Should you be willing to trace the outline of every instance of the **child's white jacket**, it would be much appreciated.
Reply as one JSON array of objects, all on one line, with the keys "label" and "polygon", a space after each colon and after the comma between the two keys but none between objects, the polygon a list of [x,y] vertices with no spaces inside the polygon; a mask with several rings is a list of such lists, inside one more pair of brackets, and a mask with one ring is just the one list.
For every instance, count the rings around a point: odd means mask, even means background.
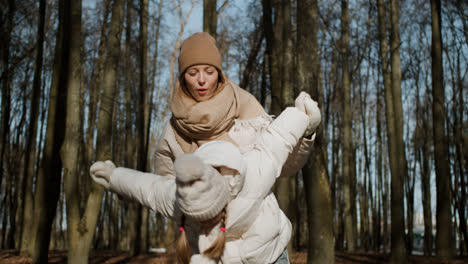
[{"label": "child's white jacket", "polygon": [[[291,224],[279,207],[275,197],[271,190],[276,178],[280,176],[283,166],[301,138],[308,124],[309,119],[306,114],[294,107],[289,107],[258,135],[251,149],[242,155],[244,180],[244,185],[238,194],[229,204],[227,210],[226,232],[227,240],[224,253],[222,259],[223,263],[272,263],[279,257],[288,244],[291,234]],[[176,185],[174,176],[160,176],[124,168],[117,168],[111,176],[109,189],[129,199],[135,200],[149,208],[175,220],[180,222],[180,211],[175,200]],[[201,232],[199,225],[187,218],[185,226],[193,254],[202,252],[212,244],[220,231],[218,227],[214,228],[206,235]],[[203,149],[205,145],[218,144],[221,150],[224,144],[231,144],[219,141],[207,143],[198,149]]]}]

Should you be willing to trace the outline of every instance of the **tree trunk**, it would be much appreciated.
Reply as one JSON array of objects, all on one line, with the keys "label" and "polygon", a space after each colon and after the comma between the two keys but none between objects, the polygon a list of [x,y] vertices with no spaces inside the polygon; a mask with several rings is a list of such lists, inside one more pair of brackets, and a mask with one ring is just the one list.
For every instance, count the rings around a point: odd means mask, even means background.
[{"label": "tree trunk", "polygon": [[420,103],[420,86],[418,85],[420,68],[419,67],[415,70],[416,80],[416,126],[414,134],[415,134],[416,146],[415,152],[416,154],[415,161],[419,163],[420,173],[420,181],[422,201],[424,225],[424,238],[423,245],[424,255],[431,256],[432,254],[433,243],[432,230],[432,217],[430,187],[430,175],[431,173],[429,164],[430,160],[430,148],[428,140],[430,138],[428,121],[427,120],[427,115],[429,111],[427,108],[428,104],[427,100],[428,96],[428,91],[426,90],[423,104]]},{"label": "tree trunk", "polygon": [[[139,170],[144,171],[148,171],[148,159],[150,128],[151,115],[149,98],[150,90],[148,87],[148,82],[147,78],[148,66],[147,52],[148,48],[147,41],[148,29],[148,0],[141,0],[140,30],[140,92],[140,106],[143,107],[142,116],[141,115],[142,121],[140,125],[141,133],[140,131],[141,138],[139,139],[140,149],[138,155],[141,155],[139,159]],[[141,247],[139,251],[141,253],[145,253],[148,248],[148,209],[144,207],[141,207],[142,220],[142,224],[140,228],[141,238]]]},{"label": "tree trunk", "polygon": [[39,19],[37,35],[37,49],[31,102],[30,107],[31,111],[27,133],[27,139],[25,157],[24,180],[25,182],[23,191],[24,195],[24,202],[23,206],[24,210],[20,251],[20,256],[31,256],[34,247],[33,243],[35,239],[35,233],[32,232],[32,227],[34,207],[33,194],[33,184],[35,173],[37,132],[39,113],[39,104],[41,93],[41,78],[43,59],[44,33],[46,2],[45,0],[39,0],[40,4],[39,9]]},{"label": "tree trunk", "polygon": [[[13,239],[14,243],[14,248],[20,248],[21,244],[22,229],[23,225],[23,220],[25,193],[25,186],[27,183],[24,177],[24,170],[20,170],[16,175],[17,178],[15,182],[16,187],[18,191],[15,190],[16,203],[14,207],[15,209],[15,225],[10,229],[15,230]],[[23,133],[23,128],[26,127],[27,113],[28,92],[26,91],[27,87],[27,81],[23,81],[20,85],[21,92],[18,98],[19,103],[21,106],[21,116],[19,124],[20,124],[15,131],[17,132],[14,143],[17,147],[12,148],[17,154],[21,163],[24,159],[25,161],[25,156],[23,152],[25,148],[20,146],[20,141],[23,137],[27,137],[28,131],[26,128]],[[29,80],[29,76],[30,68],[28,64],[27,68],[27,72],[25,80]],[[11,164],[9,164],[7,170],[8,172],[11,168]]]},{"label": "tree trunk", "polygon": [[[111,2],[110,0],[105,0],[104,7],[103,18],[101,28],[101,32],[98,49],[98,52],[93,71],[91,74],[91,79],[89,91],[89,102],[88,119],[88,123],[85,135],[85,148],[84,152],[86,153],[85,160],[87,169],[90,165],[91,167],[91,162],[95,160],[93,156],[95,155],[94,148],[94,142],[96,123],[96,115],[97,109],[99,102],[99,84],[101,83],[102,75],[102,70],[104,62],[105,54],[105,50],[107,38],[107,31],[108,25],[107,21],[110,12]],[[91,182],[88,183],[91,185]]]},{"label": "tree trunk", "polygon": [[216,39],[217,35],[217,1],[215,0],[203,0],[203,31],[208,33]]},{"label": "tree trunk", "polygon": [[[126,150],[124,156],[125,166],[132,168],[136,168],[135,157],[134,155],[136,146],[134,129],[132,128],[134,123],[136,123],[133,118],[133,112],[138,112],[133,106],[137,104],[131,102],[135,102],[132,97],[132,90],[134,87],[132,76],[132,71],[125,71],[125,104],[126,106],[125,111],[126,115],[125,122],[125,138]],[[131,69],[134,67],[131,57],[134,56],[131,52],[132,48],[131,33],[133,29],[132,27],[134,23],[132,17],[131,0],[127,0],[126,3],[127,7],[125,35],[125,62],[126,68]],[[129,212],[129,217],[125,220],[126,230],[126,239],[133,241],[137,239],[140,223],[135,219],[142,215],[139,214],[138,206],[134,203],[128,203],[123,205],[125,206]],[[130,246],[129,251],[130,255],[135,255],[139,250],[139,242],[128,245]]]},{"label": "tree trunk", "polygon": [[243,89],[249,90],[248,88],[250,80],[252,77],[255,67],[257,64],[257,57],[262,45],[264,36],[263,31],[263,27],[261,23],[257,26],[257,27],[253,33],[253,41],[249,55],[247,59],[247,62],[242,75],[242,79],[240,82],[240,87],[245,88]]},{"label": "tree trunk", "polygon": [[[79,134],[79,130],[72,134],[69,128],[74,117],[76,122],[79,122],[79,116],[74,116],[78,111],[73,114],[67,113],[67,121],[70,125],[67,124],[67,130],[64,145],[61,151],[63,157],[65,172],[65,191],[67,199],[67,211],[68,245],[69,248],[68,263],[87,263],[90,249],[99,211],[101,207],[103,192],[103,188],[96,184],[92,184],[92,188],[86,203],[84,214],[80,217],[77,178],[75,170],[76,166],[73,159],[76,155],[79,139],[75,139]],[[112,134],[112,117],[114,106],[114,100],[116,92],[116,71],[119,59],[121,31],[124,6],[122,0],[116,0],[113,5],[108,44],[107,50],[108,52],[105,64],[102,88],[103,91],[101,104],[98,118],[96,156],[96,160],[106,160],[111,159],[110,139]],[[77,3],[73,0],[72,12],[73,38],[79,36],[81,29],[81,1]],[[77,87],[73,89],[73,85],[79,85],[79,78],[69,81],[69,91],[68,96],[73,98],[72,93],[76,93],[76,98],[68,100],[67,107],[75,110],[80,108],[76,105],[77,101],[79,88]],[[80,64],[79,57],[79,51],[80,38],[77,38],[73,44],[77,46],[78,50],[70,49],[77,52],[71,56],[70,63],[75,66]],[[80,67],[73,71],[73,67],[68,71],[71,73],[78,73]],[[75,74],[70,76],[77,77]]]},{"label": "tree trunk", "polygon": [[412,170],[412,173],[408,173],[408,177],[405,184],[406,186],[406,216],[407,214],[406,221],[407,234],[406,239],[406,247],[408,254],[412,255],[413,245],[413,238],[414,234],[413,229],[414,223],[413,225],[414,217],[414,189],[415,175],[416,173],[415,168],[416,166],[414,161],[414,166]]},{"label": "tree trunk", "polygon": [[432,219],[431,199],[430,176],[431,173],[429,165],[429,158],[430,148],[428,140],[429,136],[427,132],[429,128],[425,115],[422,120],[423,124],[423,144],[421,147],[422,157],[422,169],[421,178],[422,198],[423,205],[424,225],[424,255],[431,255],[433,250]]},{"label": "tree trunk", "polygon": [[[367,73],[364,78],[366,78],[364,88],[362,82],[362,77],[359,78],[360,82],[359,94],[362,128],[362,133],[364,153],[364,179],[363,183],[365,186],[362,191],[364,207],[364,219],[365,224],[363,229],[365,229],[364,238],[361,238],[362,244],[367,252],[372,246],[373,242],[373,238],[372,234],[375,230],[375,224],[377,219],[375,201],[373,194],[373,189],[372,187],[373,183],[370,168],[371,164],[367,136],[368,138],[367,127],[367,100],[370,71],[370,67],[367,68]],[[370,58],[371,49],[368,49],[368,57]],[[370,210],[371,216],[367,216]],[[363,76],[360,72],[358,76]]]},{"label": "tree trunk", "polygon": [[[267,42],[267,51],[268,57],[271,88],[271,108],[270,113],[274,115],[279,115],[284,108],[294,104],[293,77],[292,79],[293,67],[292,35],[291,16],[291,1],[283,0],[273,2],[269,0],[262,1],[265,30],[265,35]],[[295,223],[295,217],[293,201],[290,196],[292,190],[294,190],[295,176],[289,178],[285,177],[280,178],[276,181],[274,189],[278,200],[279,206],[292,222]],[[288,249],[290,255],[292,250],[290,242]],[[274,10],[274,18],[272,18],[272,10]]]},{"label": "tree trunk", "polygon": [[391,69],[391,81],[393,105],[396,150],[398,161],[397,160],[399,170],[398,177],[392,176],[392,184],[393,188],[392,195],[392,199],[395,203],[392,207],[392,260],[396,263],[400,263],[407,262],[406,250],[404,245],[405,241],[405,230],[404,207],[403,203],[404,197],[403,180],[408,178],[408,168],[405,151],[405,145],[403,139],[403,120],[401,94],[401,69],[400,54],[399,17],[398,4],[397,0],[392,0],[390,9],[391,25],[390,39]]},{"label": "tree trunk", "polygon": [[6,237],[4,248],[9,249],[15,249],[15,243],[14,238],[16,231],[16,224],[15,219],[16,213],[18,206],[18,201],[17,196],[20,191],[14,190],[15,183],[20,179],[16,178],[15,175],[9,169],[8,174],[7,182],[6,186],[9,191],[9,195],[7,204],[9,204],[9,210],[8,217],[9,225],[4,225],[5,227],[8,226],[7,230],[8,230]]},{"label": "tree trunk", "polygon": [[[405,246],[405,231],[404,220],[403,197],[403,190],[400,159],[399,158],[398,137],[396,122],[394,102],[397,100],[391,85],[400,85],[400,81],[396,77],[401,69],[397,67],[396,58],[399,60],[399,52],[392,51],[392,77],[389,69],[388,54],[388,49],[386,35],[386,25],[384,21],[385,15],[385,8],[382,0],[377,0],[378,10],[379,31],[380,45],[380,53],[384,83],[386,107],[388,147],[390,164],[391,178],[391,263],[406,263],[407,261]],[[398,31],[398,18],[396,14],[396,3],[392,3],[392,21],[397,24],[392,26],[393,32]],[[395,39],[398,35],[392,34],[392,43],[398,47],[400,41]]]},{"label": "tree trunk", "polygon": [[352,206],[353,202],[352,187],[352,169],[353,165],[352,150],[352,126],[351,105],[350,76],[348,63],[349,29],[348,6],[348,0],[341,0],[341,7],[342,12],[341,21],[341,46],[343,83],[342,94],[342,113],[343,131],[342,138],[343,146],[342,153],[343,183],[344,214],[344,230],[346,250],[349,252],[355,251],[356,247],[355,240],[356,240],[353,228],[353,223]]},{"label": "tree trunk", "polygon": [[[195,1],[191,0],[191,6],[189,10],[186,15],[185,19],[183,19],[182,8],[181,10],[182,7],[173,1],[174,5],[174,7],[177,11],[179,17],[180,23],[180,28],[176,42],[171,57],[169,69],[170,69],[170,90],[173,91],[176,83],[174,81],[174,67],[175,61],[177,57],[177,53],[180,47],[182,35],[189,18],[194,6],[194,2]],[[179,73],[177,74],[181,74],[183,73]]]},{"label": "tree trunk", "polygon": [[61,0],[59,3],[59,26],[57,34],[55,54],[51,85],[50,87],[46,134],[42,161],[39,167],[36,184],[36,191],[34,195],[34,223],[33,232],[37,232],[32,253],[33,263],[43,263],[47,261],[50,238],[51,238],[52,226],[56,213],[57,205],[60,195],[60,187],[62,171],[62,163],[59,156],[60,148],[62,145],[65,134],[66,94],[67,71],[68,67],[67,63],[69,54],[67,47],[69,38],[64,39],[64,28],[68,22],[68,18],[63,13],[64,4]]},{"label": "tree trunk", "polygon": [[[274,115],[278,115],[283,109],[282,87],[282,81],[281,77],[282,71],[282,52],[285,47],[282,47],[282,25],[284,22],[284,17],[280,15],[281,6],[280,4],[285,0],[276,1],[273,5],[271,0],[262,0],[265,34],[269,67],[269,72],[271,88],[271,108],[270,112]],[[274,10],[274,16],[273,18],[272,10]]]},{"label": "tree trunk", "polygon": [[377,142],[376,165],[378,185],[377,187],[376,194],[378,197],[378,207],[379,205],[378,220],[376,226],[378,227],[376,231],[376,240],[375,251],[378,252],[381,244],[383,245],[384,253],[385,251],[385,236],[382,236],[381,231],[381,223],[386,226],[385,222],[388,220],[383,216],[384,206],[384,194],[385,192],[382,168],[383,168],[383,159],[382,140],[381,115],[382,111],[381,100],[381,87],[377,87],[376,124],[377,129],[376,134]]},{"label": "tree trunk", "polygon": [[451,200],[450,187],[450,170],[448,160],[447,142],[444,128],[445,118],[445,98],[443,82],[442,53],[441,18],[441,0],[431,0],[431,10],[432,46],[431,50],[432,64],[432,90],[433,102],[432,106],[433,118],[433,130],[434,152],[436,179],[437,198],[436,215],[436,252],[439,257],[450,258],[454,256],[455,250],[453,245],[452,230]]},{"label": "tree trunk", "polygon": [[[387,159],[384,159],[384,170],[383,174],[384,184],[384,193],[382,197],[383,201],[383,208],[384,226],[383,230],[384,234],[383,235],[384,239],[383,244],[384,242],[384,251],[387,253],[390,245],[390,232],[391,234],[389,219],[389,215],[388,215],[391,209],[390,206],[390,202],[391,190],[389,181],[391,176],[391,171],[389,176],[388,174],[388,168],[389,164],[387,163]],[[389,153],[388,148],[387,149],[387,153]],[[387,145],[388,147],[388,143],[387,141]]]},{"label": "tree trunk", "polygon": [[113,250],[118,250],[119,240],[124,236],[121,236],[119,226],[119,207],[120,209],[119,202],[117,196],[118,195],[112,195],[111,197],[113,205],[112,207],[112,211],[110,213],[110,217],[109,215],[110,220],[108,224],[110,225],[110,229],[112,236],[110,236],[110,249]]},{"label": "tree trunk", "polygon": [[267,80],[268,62],[268,58],[266,53],[264,53],[262,64],[261,80],[260,89],[260,96],[259,101],[260,99],[260,103],[265,109],[267,90]]},{"label": "tree trunk", "polygon": [[[147,43],[148,9],[148,0],[140,0],[140,52],[139,57],[140,83],[138,91],[137,121],[137,169],[141,171],[147,171],[148,143],[149,108],[148,99],[147,65]],[[137,255],[145,252],[147,248],[146,234],[147,230],[147,217],[144,217],[147,213],[145,208],[138,204],[134,204],[131,206],[135,219],[130,223],[135,226],[131,228],[134,230],[134,237],[130,238],[135,242],[131,244],[130,255]]]},{"label": "tree trunk", "polygon": [[[325,161],[325,155],[323,151],[324,146],[322,142],[322,126],[319,127],[315,140],[313,152],[309,158],[309,161],[302,171],[307,205],[308,227],[308,263],[334,263],[334,242],[332,208],[331,194],[330,189]],[[298,90],[305,91],[318,101],[319,105],[323,105],[323,99],[321,91],[321,73],[318,42],[318,27],[319,23],[318,10],[318,4],[316,0],[300,0],[297,7],[298,23],[297,47],[298,53],[297,78]]]},{"label": "tree trunk", "polygon": [[[2,26],[2,34],[5,38],[2,43],[4,40],[5,46],[2,45],[2,55],[4,68],[4,72],[2,72],[3,81],[2,83],[1,116],[0,139],[0,186],[2,186],[5,158],[5,151],[9,136],[10,124],[11,101],[10,74],[10,54],[11,34],[14,25],[13,21],[16,11],[16,6],[14,0],[8,0],[8,12],[7,19],[6,32],[4,32]],[[7,226],[1,226],[4,228]]]},{"label": "tree trunk", "polygon": [[[126,151],[124,158],[124,166],[131,168],[135,168],[134,159],[134,150],[135,146],[133,138],[134,136],[133,124],[134,122],[132,115],[136,110],[132,108],[134,101],[132,97],[132,89],[133,85],[132,80],[132,72],[128,70],[125,73],[125,90],[124,94],[125,102],[125,129],[126,133],[124,135],[125,139]],[[131,38],[132,27],[133,23],[132,18],[132,14],[130,5],[131,0],[126,0],[127,10],[126,16],[125,41],[125,57],[124,61],[126,69],[132,69],[133,67],[131,57],[133,56],[131,52],[132,45]]]},{"label": "tree trunk", "polygon": [[76,158],[78,156],[79,144],[81,141],[80,125],[81,119],[79,114],[79,110],[81,106],[79,102],[80,95],[81,69],[80,47],[81,39],[81,1],[74,1],[69,3],[65,3],[65,10],[64,15],[70,17],[70,22],[69,27],[64,27],[64,31],[69,34],[70,41],[69,46],[63,47],[70,50],[70,57],[67,62],[69,66],[67,74],[68,75],[67,90],[67,108],[65,138],[60,153],[64,168],[64,188],[66,199],[67,227],[69,254],[68,259],[68,263],[77,263],[80,255],[83,264],[87,262],[87,255],[85,250],[81,247],[79,248],[80,233],[84,233],[83,227],[79,228],[80,215],[79,208],[80,198],[78,184],[78,176]]},{"label": "tree trunk", "polygon": [[[58,13],[59,15],[59,26],[56,38],[56,43],[55,54],[49,99],[46,135],[43,152],[43,158],[38,170],[34,200],[34,214],[33,233],[37,233],[32,252],[32,257],[33,263],[45,263],[48,258],[48,252],[50,237],[51,239],[52,226],[56,213],[57,203],[59,200],[62,169],[62,163],[60,159],[59,152],[64,139],[65,129],[66,103],[66,86],[68,74],[68,60],[69,52],[68,48],[70,39],[63,31],[68,29],[69,21],[69,16],[64,14],[64,2],[60,0]],[[55,225],[61,229],[61,221]],[[60,220],[62,218],[61,209],[59,211]]]},{"label": "tree trunk", "polygon": [[[277,48],[282,47],[276,51],[277,56],[281,56],[282,63],[276,65],[280,74],[280,88],[277,95],[280,99],[280,108],[272,109],[274,115],[279,115],[282,110],[287,106],[294,105],[294,93],[293,89],[294,85],[292,76],[293,72],[294,57],[292,44],[293,37],[292,33],[291,16],[292,12],[291,7],[291,2],[288,0],[280,0],[278,6],[275,7],[275,21],[278,20],[274,27],[279,30],[275,38],[275,47]],[[278,201],[280,207],[290,220],[293,226],[292,237],[288,245],[288,251],[291,256],[293,251],[292,242],[296,239],[294,238],[296,226],[295,222],[295,211],[297,208],[294,203],[295,199],[291,194],[296,189],[295,184],[297,175],[291,175],[291,177],[281,177],[277,179],[275,186],[276,193]]]},{"label": "tree trunk", "polygon": [[468,153],[468,150],[464,150],[463,145],[464,138],[462,130],[464,104],[463,93],[463,79],[461,75],[459,56],[458,55],[457,64],[457,78],[455,86],[458,90],[456,92],[454,88],[454,94],[458,92],[458,100],[453,109],[455,120],[454,131],[456,142],[456,152],[459,174],[459,189],[455,192],[459,193],[459,196],[457,204],[459,220],[459,229],[464,239],[460,239],[460,254],[468,255],[468,235],[465,204],[467,199],[466,196],[467,189],[466,188],[466,176],[468,172],[468,168],[466,168],[467,161],[463,159],[464,153]]}]

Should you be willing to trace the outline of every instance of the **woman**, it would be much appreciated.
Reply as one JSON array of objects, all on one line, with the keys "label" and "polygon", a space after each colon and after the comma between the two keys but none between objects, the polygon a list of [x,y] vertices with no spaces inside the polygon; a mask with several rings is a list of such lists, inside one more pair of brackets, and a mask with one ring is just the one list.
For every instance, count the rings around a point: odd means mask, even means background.
[{"label": "woman", "polygon": [[[172,117],[166,126],[165,134],[157,147],[155,154],[155,174],[175,177],[173,163],[178,156],[185,153],[191,153],[204,143],[215,140],[225,140],[238,146],[243,154],[252,149],[254,140],[262,130],[266,128],[273,120],[265,111],[253,95],[242,89],[229,80],[222,70],[221,55],[217,49],[215,40],[207,33],[194,33],[182,43],[178,60],[179,66],[179,81],[171,95],[170,107],[172,112]],[[281,175],[288,177],[298,172],[304,165],[310,152],[313,143],[314,135],[309,131],[298,143],[283,168]],[[278,233],[277,240],[283,248],[286,248],[292,229],[291,223],[280,209],[274,196],[271,192],[266,200],[281,228],[274,231]],[[281,258],[288,258],[286,249],[282,254]],[[310,122],[317,121],[312,118]],[[320,115],[317,107],[316,112]]]}]

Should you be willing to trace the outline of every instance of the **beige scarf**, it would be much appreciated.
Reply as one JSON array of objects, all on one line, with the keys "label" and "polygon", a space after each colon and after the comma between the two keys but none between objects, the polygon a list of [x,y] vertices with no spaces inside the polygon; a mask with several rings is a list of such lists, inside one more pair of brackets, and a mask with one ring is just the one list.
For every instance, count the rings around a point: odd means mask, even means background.
[{"label": "beige scarf", "polygon": [[201,102],[196,101],[184,87],[178,83],[171,95],[171,100],[170,105],[172,113],[172,117],[170,121],[174,129],[176,139],[182,149],[186,153],[191,153],[204,143],[215,140],[224,140],[236,144],[231,137],[227,133],[234,124],[234,119],[246,120],[257,116],[266,114],[263,108],[251,94],[236,85],[224,76],[224,82],[218,84],[216,92],[209,100]]}]

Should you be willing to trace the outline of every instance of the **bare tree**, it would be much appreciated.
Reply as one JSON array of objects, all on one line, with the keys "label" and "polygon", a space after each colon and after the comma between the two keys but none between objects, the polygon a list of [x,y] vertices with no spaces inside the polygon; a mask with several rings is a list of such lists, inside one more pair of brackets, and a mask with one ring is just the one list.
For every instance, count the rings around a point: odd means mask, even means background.
[{"label": "bare tree", "polygon": [[79,101],[80,95],[81,69],[80,42],[81,44],[81,1],[73,1],[64,5],[64,15],[70,17],[70,24],[64,29],[70,39],[69,46],[63,46],[70,51],[70,57],[67,62],[69,66],[68,70],[67,95],[67,108],[65,138],[60,152],[63,163],[64,171],[64,188],[66,196],[67,217],[68,243],[70,250],[68,258],[68,263],[77,263],[80,257],[87,260],[86,250],[79,250],[78,245],[80,239],[79,224],[80,217],[79,206],[79,197],[77,164],[75,159],[78,155],[80,139],[80,125],[81,119],[79,113],[80,105]]},{"label": "bare tree", "polygon": [[[267,51],[271,89],[271,113],[277,115],[287,106],[294,104],[293,75],[293,40],[291,19],[292,13],[291,2],[286,0],[275,1],[267,0],[262,0],[263,14],[263,18],[265,37],[267,44]],[[295,187],[295,176],[291,177],[281,177],[276,181],[274,189],[278,199],[279,206],[293,223],[295,223],[295,211],[296,206],[293,204],[295,200],[290,194]],[[292,254],[292,242],[288,247],[288,251]]]},{"label": "bare tree", "polygon": [[[70,40],[63,31],[68,27],[70,18],[64,14],[65,5],[63,1],[59,1],[59,25],[56,40],[55,55],[53,65],[52,79],[50,89],[45,143],[42,155],[43,157],[37,173],[36,188],[34,195],[34,219],[32,233],[35,234],[35,241],[33,241],[32,258],[34,263],[43,263],[47,261],[48,257],[49,242],[51,238],[52,226],[57,210],[57,202],[59,201],[62,170],[62,164],[60,159],[59,152],[64,139],[65,129],[66,101],[66,85],[68,77],[67,71],[68,67],[67,63],[69,54],[68,50],[66,50]],[[62,210],[59,210],[60,219],[62,219],[60,214]],[[60,223],[55,226],[61,226]]]},{"label": "bare tree", "polygon": [[193,0],[189,1],[191,2],[191,6],[189,10],[186,15],[185,19],[183,19],[182,8],[182,7],[179,0],[176,4],[176,0],[172,0],[175,8],[177,11],[179,19],[180,25],[180,29],[176,42],[174,50],[173,50],[170,62],[170,85],[171,89],[169,90],[173,91],[174,89],[175,84],[174,79],[174,66],[177,55],[177,51],[179,50],[181,42],[182,35],[189,18],[194,6],[194,4]]},{"label": "bare tree", "polygon": [[[396,73],[393,80],[391,76],[393,71],[400,71],[398,62],[396,62],[398,55],[393,51],[395,62],[395,67],[390,68],[388,57],[388,46],[385,20],[385,8],[382,0],[377,0],[380,47],[380,54],[384,81],[385,99],[387,126],[387,142],[389,154],[391,177],[391,243],[392,263],[407,263],[405,244],[403,198],[403,190],[400,160],[398,156],[398,142],[396,129],[394,101],[396,96],[393,92],[392,85],[395,81],[400,85],[399,80]],[[393,27],[393,31],[397,31],[398,27],[398,19],[396,3],[392,1],[391,8],[393,14],[392,19],[392,24],[396,23]],[[398,40],[393,39],[393,44],[399,46],[399,36]],[[399,35],[393,35],[395,39]]]},{"label": "bare tree", "polygon": [[342,175],[344,184],[343,183],[344,215],[344,231],[346,247],[346,251],[354,251],[356,248],[356,239],[353,226],[352,206],[353,202],[352,187],[352,170],[354,162],[353,163],[352,148],[352,124],[350,80],[350,72],[348,64],[349,52],[349,28],[348,5],[348,0],[341,0],[341,7],[342,12],[341,17],[341,36],[342,76],[343,86],[341,95],[342,99],[342,119],[343,125],[342,140],[343,144],[342,155],[342,164],[343,171]]},{"label": "bare tree", "polygon": [[203,32],[207,32],[211,35],[216,39],[217,33],[216,35],[217,29],[217,0],[203,0]]},{"label": "bare tree", "polygon": [[[2,25],[2,35],[5,38],[1,41],[2,45],[3,72],[2,73],[2,104],[1,109],[0,148],[0,186],[1,186],[3,179],[4,164],[5,160],[5,152],[6,148],[7,140],[9,136],[10,124],[11,98],[11,90],[10,85],[11,85],[10,62],[10,55],[11,35],[14,25],[13,20],[15,15],[16,9],[15,0],[8,0],[8,7],[7,24],[4,28]],[[3,225],[4,228],[7,225]]]},{"label": "bare tree", "polygon": [[243,89],[248,89],[249,83],[252,78],[254,71],[255,68],[257,64],[257,58],[262,46],[264,36],[263,31],[263,24],[259,22],[256,28],[252,34],[253,36],[253,42],[248,56],[246,65],[243,71],[242,78],[240,82],[240,87],[245,88]]},{"label": "bare tree", "polygon": [[[309,158],[309,162],[302,171],[304,182],[304,190],[306,194],[308,225],[308,263],[334,263],[334,240],[331,199],[331,195],[326,166],[323,139],[322,125],[317,129],[313,152]],[[323,101],[321,81],[321,72],[318,41],[319,16],[318,11],[318,1],[314,0],[300,0],[297,7],[298,21],[297,49],[298,63],[297,67],[298,79],[298,89],[308,91],[312,97],[318,99],[319,105],[323,105]]]},{"label": "bare tree", "polygon": [[25,160],[24,174],[23,175],[25,183],[23,187],[24,202],[23,207],[24,212],[22,221],[23,221],[21,241],[21,255],[28,256],[32,254],[33,242],[36,234],[32,233],[33,209],[34,202],[33,199],[33,183],[35,174],[36,148],[39,112],[39,105],[41,90],[41,77],[43,61],[44,32],[46,1],[44,0],[40,0],[39,13],[39,20],[37,34],[37,48],[36,59],[33,83],[33,88],[30,108],[31,110],[29,123],[28,127]]},{"label": "bare tree", "polygon": [[87,128],[85,134],[85,148],[84,152],[86,156],[85,155],[86,169],[90,166],[92,161],[94,160],[93,156],[94,152],[94,142],[96,123],[96,115],[98,104],[99,97],[98,95],[100,90],[98,85],[101,83],[102,77],[102,70],[104,62],[105,56],[105,51],[107,38],[108,24],[107,22],[111,7],[111,0],[104,0],[104,7],[102,20],[101,31],[98,47],[97,56],[94,63],[94,68],[91,74],[91,78],[89,92],[89,109],[87,118],[88,122]]},{"label": "bare tree", "polygon": [[432,90],[433,102],[432,106],[433,122],[433,134],[434,154],[436,177],[437,198],[436,217],[437,218],[436,225],[437,232],[436,237],[436,251],[438,256],[450,258],[453,257],[455,249],[453,245],[452,232],[451,198],[450,191],[450,169],[448,161],[448,157],[447,142],[445,132],[445,96],[443,82],[442,53],[441,18],[440,19],[441,9],[441,0],[431,0],[432,34],[431,56],[432,58]]},{"label": "bare tree", "polygon": [[[68,130],[70,127],[77,126],[80,119],[76,114],[80,112],[71,113],[67,112],[67,130],[64,143],[62,147],[61,153],[65,171],[65,191],[67,199],[67,212],[68,244],[69,248],[68,263],[87,263],[90,248],[102,200],[103,192],[103,188],[93,183],[90,194],[87,198],[86,206],[83,214],[80,213],[79,204],[79,192],[77,183],[76,166],[74,158],[77,156],[79,137],[79,131]],[[112,131],[112,115],[114,107],[114,101],[116,90],[115,82],[116,76],[116,69],[119,61],[121,28],[123,15],[124,6],[122,0],[115,0],[112,13],[107,50],[108,54],[105,63],[102,88],[103,87],[102,101],[99,112],[97,133],[96,160],[106,160],[111,159],[110,142]],[[70,62],[74,67],[79,66],[79,50],[80,38],[78,37],[81,31],[81,3],[74,1],[71,8],[72,12],[72,39],[77,38],[72,45],[78,45],[75,49],[71,48],[71,57]],[[78,102],[79,94],[79,79],[77,75],[80,68],[73,68],[69,69],[70,74],[76,74],[69,76],[77,78],[69,81],[68,92],[68,97],[76,97],[73,99],[68,100],[67,106],[72,112],[79,108]]]},{"label": "bare tree", "polygon": [[[148,0],[140,0],[140,31],[139,42],[140,50],[139,59],[140,81],[138,92],[137,136],[138,140],[137,145],[137,169],[141,171],[147,171],[149,128],[149,109],[148,96],[147,63],[147,54]],[[134,206],[135,210],[131,216],[131,224],[135,225],[134,228],[136,232],[134,237],[132,238],[133,243],[130,250],[131,255],[136,255],[145,252],[147,248],[148,216],[148,210],[140,205]]]}]

